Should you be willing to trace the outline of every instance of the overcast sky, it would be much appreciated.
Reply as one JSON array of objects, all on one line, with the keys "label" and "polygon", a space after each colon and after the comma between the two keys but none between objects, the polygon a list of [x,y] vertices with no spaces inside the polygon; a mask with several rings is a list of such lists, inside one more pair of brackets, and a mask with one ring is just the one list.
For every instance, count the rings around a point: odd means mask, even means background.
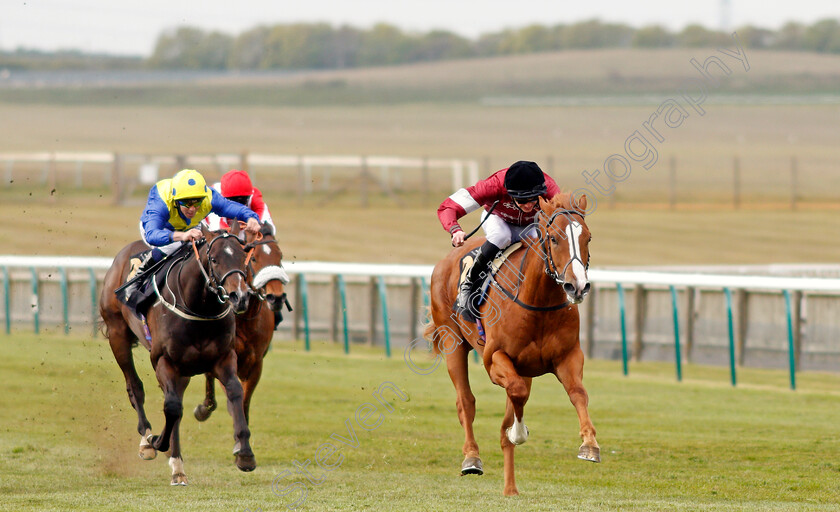
[{"label": "overcast sky", "polygon": [[711,28],[721,28],[721,5],[728,1],[730,27],[750,24],[774,29],[791,20],[809,23],[827,17],[840,18],[840,3],[835,0],[802,0],[790,1],[756,0],[594,0],[587,1],[545,0],[256,0],[0,0],[0,49],[11,50],[20,47],[48,50],[65,49],[141,55],[150,55],[158,35],[165,29],[187,25],[209,30],[219,30],[232,35],[261,24],[323,21],[334,25],[347,24],[366,29],[379,20],[393,24],[405,30],[426,31],[437,28],[450,30],[470,38],[488,32],[535,23],[550,25],[598,18],[604,21],[622,22],[636,27],[660,23],[673,31],[693,22]]}]

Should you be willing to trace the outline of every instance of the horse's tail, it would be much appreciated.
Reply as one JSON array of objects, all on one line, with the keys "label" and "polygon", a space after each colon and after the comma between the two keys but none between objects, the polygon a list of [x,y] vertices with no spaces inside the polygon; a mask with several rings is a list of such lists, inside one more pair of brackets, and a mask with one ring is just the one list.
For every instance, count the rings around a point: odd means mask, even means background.
[{"label": "horse's tail", "polygon": [[441,353],[435,336],[435,332],[437,328],[431,315],[431,307],[426,307],[425,310],[426,316],[426,320],[423,326],[423,337],[435,353]]}]

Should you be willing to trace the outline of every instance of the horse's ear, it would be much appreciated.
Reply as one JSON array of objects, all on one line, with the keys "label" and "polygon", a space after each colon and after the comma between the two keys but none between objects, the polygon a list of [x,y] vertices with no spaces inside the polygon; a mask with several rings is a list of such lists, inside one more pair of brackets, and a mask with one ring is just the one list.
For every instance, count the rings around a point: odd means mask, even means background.
[{"label": "horse's ear", "polygon": [[200,225],[201,232],[205,239],[209,240],[213,238],[214,236],[212,232],[207,229],[206,225],[202,222]]},{"label": "horse's ear", "polygon": [[547,207],[551,204],[549,200],[546,199],[541,196],[539,196],[538,200],[540,208],[540,210],[545,211],[543,212],[547,211]]},{"label": "horse's ear", "polygon": [[230,223],[230,233],[235,236],[238,236],[241,230],[240,227],[240,223],[237,221]]},{"label": "horse's ear", "polygon": [[580,198],[580,199],[575,202],[575,208],[573,208],[583,215],[585,215],[587,207],[587,198],[585,194],[583,194]]}]

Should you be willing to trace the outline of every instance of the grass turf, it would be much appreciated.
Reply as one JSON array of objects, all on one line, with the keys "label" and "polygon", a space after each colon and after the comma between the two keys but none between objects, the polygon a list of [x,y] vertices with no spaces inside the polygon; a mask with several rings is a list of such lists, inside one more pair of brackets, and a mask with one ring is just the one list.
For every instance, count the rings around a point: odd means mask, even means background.
[{"label": "grass turf", "polygon": [[[578,421],[560,385],[552,377],[537,378],[524,416],[532,434],[526,444],[516,449],[519,498],[503,498],[499,427],[504,407],[503,391],[490,383],[481,366],[470,364],[478,411],[475,428],[487,472],[481,477],[458,477],[463,437],[454,409],[454,392],[442,367],[426,377],[410,372],[399,353],[387,360],[378,350],[354,346],[348,357],[336,346],[316,343],[308,353],[297,343],[276,343],[266,359],[266,369],[252,406],[252,440],[259,466],[253,474],[239,473],[232,464],[231,420],[222,406],[207,423],[198,423],[189,414],[204,389],[199,381],[188,389],[181,432],[189,487],[170,488],[165,455],[150,462],[137,458],[136,416],[129,405],[122,377],[104,340],[21,333],[0,337],[3,355],[0,365],[6,388],[0,399],[3,416],[0,443],[6,462],[0,469],[0,510],[159,510],[208,511],[279,510],[304,495],[296,490],[280,498],[272,492],[272,481],[296,462],[314,461],[317,449],[334,434],[350,438],[346,420],[354,427],[356,447],[341,445],[342,464],[330,473],[312,469],[313,479],[325,478],[317,487],[298,477],[280,477],[275,484],[306,486],[304,510],[508,510],[512,507],[533,510],[714,510],[834,510],[840,489],[840,434],[840,377],[818,373],[800,373],[797,392],[788,391],[784,371],[740,369],[738,388],[729,387],[725,369],[688,365],[683,383],[675,382],[672,364],[631,364],[629,377],[622,377],[618,362],[594,360],[586,363],[585,380],[590,396],[590,411],[598,433],[603,462],[597,465],[576,460]],[[410,397],[407,402],[388,396],[396,409],[390,413],[380,406],[383,422],[368,432],[355,421],[355,410],[364,403],[380,404],[370,395],[384,382],[391,382]],[[155,430],[162,428],[161,399],[144,350],[135,349],[135,359],[147,390],[147,410]]]}]

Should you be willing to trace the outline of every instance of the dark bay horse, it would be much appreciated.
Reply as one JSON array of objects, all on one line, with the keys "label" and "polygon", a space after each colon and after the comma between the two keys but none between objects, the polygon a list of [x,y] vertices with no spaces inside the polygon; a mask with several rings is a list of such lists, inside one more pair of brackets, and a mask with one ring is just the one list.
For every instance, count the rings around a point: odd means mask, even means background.
[{"label": "dark bay horse", "polygon": [[492,382],[504,388],[507,394],[506,410],[501,427],[501,445],[504,457],[504,495],[518,495],[514,474],[514,447],[525,442],[528,436],[523,416],[524,406],[529,397],[533,377],[551,373],[561,381],[578,415],[582,442],[578,458],[600,463],[600,450],[595,437],[596,432],[588,413],[588,396],[582,382],[584,356],[579,343],[579,317],[577,305],[591,289],[586,274],[589,257],[588,246],[591,236],[581,213],[586,209],[586,197],[582,196],[575,208],[569,195],[563,194],[548,201],[541,199],[537,226],[539,238],[522,240],[524,247],[512,254],[496,275],[485,302],[473,310],[480,319],[487,341],[481,339],[477,324],[465,322],[461,316],[453,313],[452,306],[458,292],[459,262],[469,251],[482,243],[483,238],[453,251],[435,266],[431,281],[431,322],[425,332],[435,351],[445,354],[447,369],[456,390],[457,413],[466,435],[463,452],[462,474],[483,474],[483,469],[472,427],[475,416],[475,399],[468,380],[468,352],[473,349],[477,351]]},{"label": "dark bay horse", "polygon": [[[233,418],[234,436],[238,449],[235,453],[235,464],[241,471],[252,471],[257,464],[249,443],[250,434],[243,408],[243,390],[236,375],[237,363],[234,347],[235,312],[242,313],[248,308],[249,290],[244,273],[246,256],[239,239],[226,233],[212,233],[202,228],[206,242],[198,249],[181,257],[169,256],[176,261],[165,272],[165,283],[156,287],[157,300],[145,313],[151,341],[147,341],[141,320],[127,307],[118,300],[114,292],[125,281],[129,271],[131,256],[148,248],[142,241],[133,242],[119,252],[106,275],[100,298],[100,312],[113,354],[124,374],[130,402],[138,414],[138,431],[141,436],[139,456],[147,460],[155,458],[157,451],[170,451],[171,485],[186,485],[179,436],[179,427],[183,409],[183,395],[191,376],[210,372],[225,384],[229,412]],[[160,435],[154,436],[144,410],[144,390],[133,363],[132,348],[139,341],[150,351],[151,363],[164,394],[165,425]]]},{"label": "dark bay horse", "polygon": [[[246,250],[253,250],[247,265],[247,276],[258,300],[250,300],[248,311],[236,317],[236,327],[235,348],[238,364],[238,375],[244,391],[244,414],[249,422],[249,410],[251,398],[260,379],[263,366],[263,361],[271,341],[275,327],[275,315],[280,313],[284,306],[290,310],[285,288],[289,281],[288,276],[282,266],[282,252],[270,226],[264,224],[259,234],[255,235],[246,234]],[[214,377],[209,372],[206,376],[206,399],[195,408],[194,415],[199,421],[205,421],[216,408]],[[239,225],[234,223],[232,234],[238,234]]]}]

